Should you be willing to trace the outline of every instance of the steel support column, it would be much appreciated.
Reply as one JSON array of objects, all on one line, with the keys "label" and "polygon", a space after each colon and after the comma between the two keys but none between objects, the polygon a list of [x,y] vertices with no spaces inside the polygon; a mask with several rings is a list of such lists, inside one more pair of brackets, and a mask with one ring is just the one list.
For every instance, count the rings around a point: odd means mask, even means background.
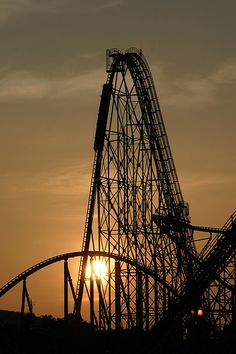
[{"label": "steel support column", "polygon": [[93,259],[91,256],[90,261],[91,268],[90,283],[90,324],[93,325],[94,325],[94,274],[93,263]]},{"label": "steel support column", "polygon": [[64,320],[66,320],[68,316],[68,263],[66,259],[64,262]]},{"label": "steel support column", "polygon": [[136,325],[138,329],[143,329],[143,299],[142,282],[142,273],[139,271],[137,271],[137,287],[136,304],[136,312],[137,320]]},{"label": "steel support column", "polygon": [[119,262],[115,262],[115,325],[116,329],[120,329],[121,325],[121,314],[120,293],[120,264]]},{"label": "steel support column", "polygon": [[145,275],[145,315],[146,327],[146,331],[150,330],[149,329],[149,279],[148,275]]}]

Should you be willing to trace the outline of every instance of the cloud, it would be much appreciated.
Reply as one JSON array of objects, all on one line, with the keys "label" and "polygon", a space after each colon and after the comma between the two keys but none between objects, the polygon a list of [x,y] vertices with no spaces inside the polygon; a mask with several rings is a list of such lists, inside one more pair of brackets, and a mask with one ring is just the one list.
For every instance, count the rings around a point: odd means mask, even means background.
[{"label": "cloud", "polygon": [[8,198],[8,199],[35,194],[36,195],[48,195],[72,196],[87,195],[89,191],[92,165],[82,164],[72,164],[72,165],[46,172],[39,172],[35,173],[31,172],[20,172],[1,174],[0,178],[1,198]]},{"label": "cloud", "polygon": [[184,174],[182,174],[180,179],[186,190],[189,189],[191,190],[196,189],[203,188],[207,187],[208,188],[211,186],[216,186],[228,184],[235,183],[235,176],[233,175],[216,174],[206,173],[190,173],[186,171]]},{"label": "cloud", "polygon": [[26,71],[17,71],[4,73],[0,81],[0,101],[26,100],[31,99],[44,99],[42,98],[52,99],[64,97],[78,96],[78,93],[94,90],[99,90],[105,78],[105,69],[97,69],[84,74],[77,74],[73,76],[52,77],[52,78]]},{"label": "cloud", "polygon": [[96,13],[104,10],[115,9],[123,4],[123,0],[104,1],[92,0],[88,1],[66,0],[49,0],[45,1],[41,0],[0,0],[0,23],[4,23],[11,19],[17,16],[29,15],[35,13],[51,14],[70,13],[86,14]]},{"label": "cloud", "polygon": [[55,2],[51,1],[46,1],[48,2],[43,1],[27,0],[0,0],[0,23],[4,23],[11,18],[17,16],[21,15],[25,15],[36,12],[54,12],[60,9],[60,1],[58,1],[57,7]]},{"label": "cloud", "polygon": [[64,195],[74,195],[87,194],[89,190],[90,185],[91,173],[92,165],[85,165],[81,166],[75,164],[62,169],[53,174],[47,176],[44,180],[43,189],[47,191],[51,194]]},{"label": "cloud", "polygon": [[189,107],[200,103],[203,104],[209,104],[213,103],[223,84],[224,85],[236,84],[236,62],[232,62],[230,63],[226,63],[220,67],[215,71],[204,77],[198,77],[191,79],[187,80],[183,80],[179,79],[172,82],[168,80],[166,81],[162,90],[163,94],[163,98],[162,99],[166,104],[174,106]]}]

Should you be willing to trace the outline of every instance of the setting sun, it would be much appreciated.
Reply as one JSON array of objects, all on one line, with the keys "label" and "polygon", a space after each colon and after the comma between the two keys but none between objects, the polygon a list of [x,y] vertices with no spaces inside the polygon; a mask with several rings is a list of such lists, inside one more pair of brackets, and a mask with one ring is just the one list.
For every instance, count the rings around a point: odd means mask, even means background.
[{"label": "setting sun", "polygon": [[86,278],[91,278],[92,275],[94,279],[101,279],[105,278],[108,272],[107,266],[104,260],[101,259],[99,260],[94,259],[92,262],[91,260],[89,264],[88,262],[86,273]]}]

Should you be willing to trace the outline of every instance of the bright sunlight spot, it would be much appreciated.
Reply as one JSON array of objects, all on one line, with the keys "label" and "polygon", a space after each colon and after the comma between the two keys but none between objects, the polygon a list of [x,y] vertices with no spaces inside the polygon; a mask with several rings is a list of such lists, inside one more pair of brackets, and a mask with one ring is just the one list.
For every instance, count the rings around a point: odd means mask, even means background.
[{"label": "bright sunlight spot", "polygon": [[107,265],[106,265],[104,260],[100,259],[101,260],[95,260],[95,258],[92,262],[88,263],[86,273],[86,278],[90,278],[93,277],[93,279],[101,279],[105,278],[108,272]]}]

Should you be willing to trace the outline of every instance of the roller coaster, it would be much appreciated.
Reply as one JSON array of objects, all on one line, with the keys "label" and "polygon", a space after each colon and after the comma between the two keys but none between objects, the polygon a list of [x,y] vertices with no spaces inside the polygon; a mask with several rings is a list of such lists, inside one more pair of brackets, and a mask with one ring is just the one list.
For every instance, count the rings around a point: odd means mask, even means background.
[{"label": "roller coaster", "polygon": [[[29,311],[32,312],[31,302],[27,288],[26,281],[30,275],[56,262],[64,261],[64,317],[68,317],[68,290],[72,294],[74,306],[73,315],[83,319],[85,303],[89,303],[89,322],[101,330],[128,330],[137,329],[151,334],[155,333],[158,346],[178,322],[187,332],[187,323],[200,309],[212,333],[220,333],[234,321],[236,313],[236,269],[235,265],[236,235],[236,212],[233,213],[222,228],[215,228],[191,225],[188,206],[184,199],[180,186],[151,72],[143,53],[135,48],[131,48],[124,52],[117,49],[107,50],[106,66],[107,80],[103,86],[97,122],[94,145],[94,159],[82,247],[82,251],[58,255],[37,264],[17,276],[0,289],[0,298],[19,283],[23,284],[21,312],[25,313],[25,302],[27,302]],[[68,265],[68,259],[78,257],[78,276],[76,281],[72,279]],[[106,274],[96,274],[95,261],[103,262]],[[196,235],[198,231],[204,232],[208,235],[199,243]]]}]

